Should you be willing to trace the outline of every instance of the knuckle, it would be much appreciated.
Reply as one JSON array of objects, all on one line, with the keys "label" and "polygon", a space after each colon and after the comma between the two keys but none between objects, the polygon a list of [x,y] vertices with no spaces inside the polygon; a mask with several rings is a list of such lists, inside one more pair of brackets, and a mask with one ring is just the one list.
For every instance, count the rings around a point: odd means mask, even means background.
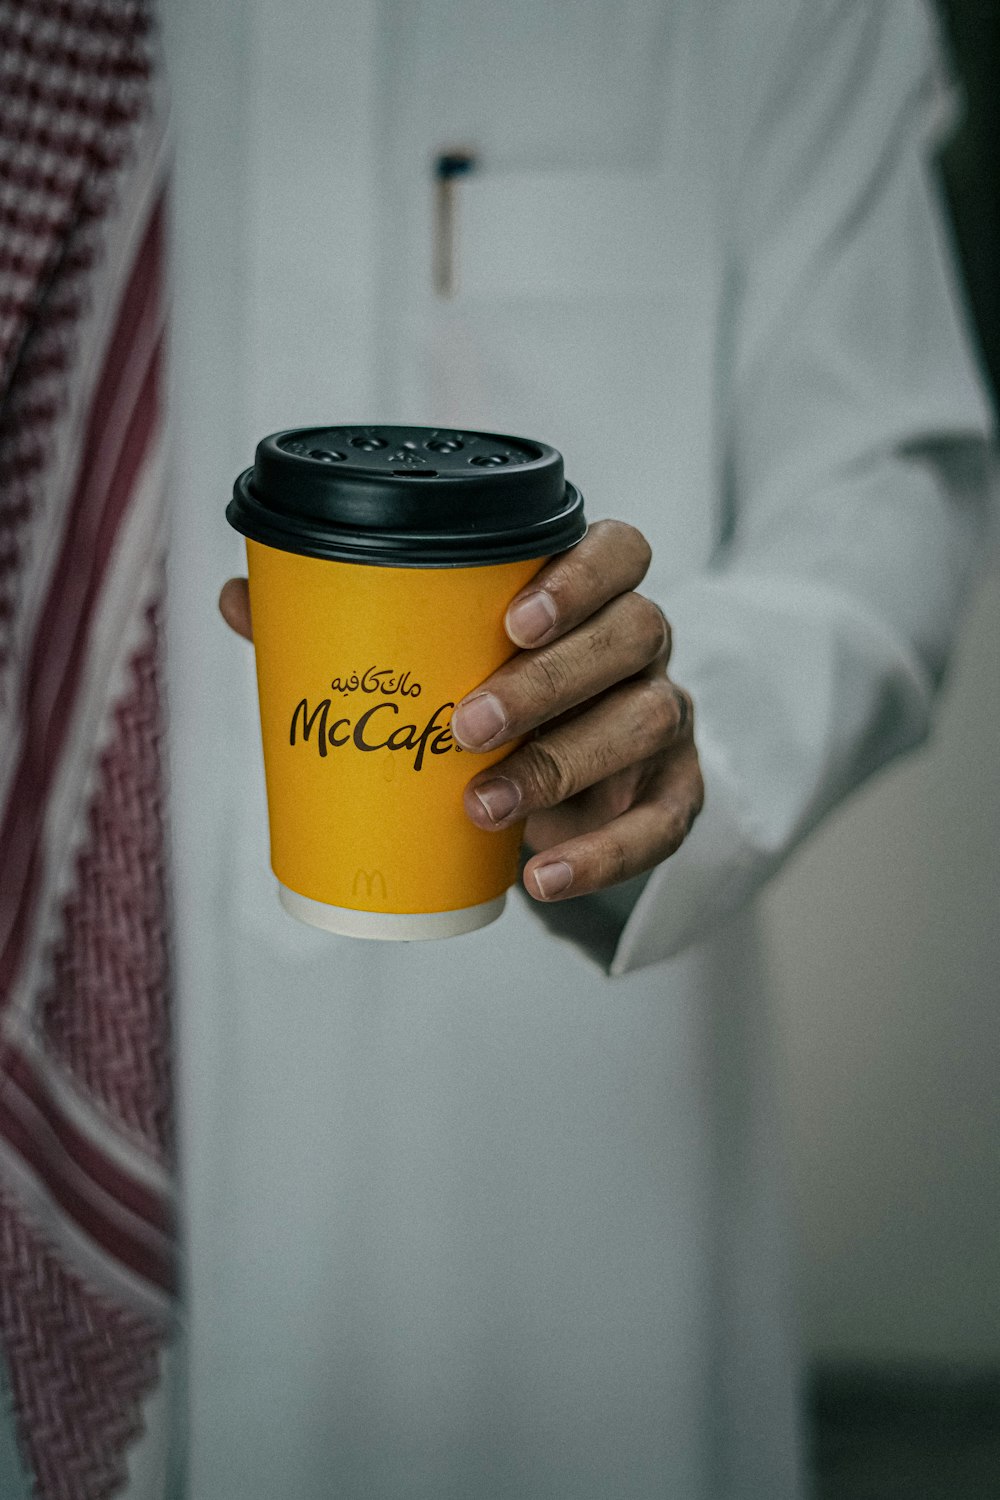
[{"label": "knuckle", "polygon": [[669,625],[663,612],[656,603],[645,596],[633,593],[629,596],[634,628],[644,653],[650,661],[658,657],[669,644]]},{"label": "knuckle", "polygon": [[676,718],[676,731],[678,735],[693,736],[694,705],[690,695],[682,688],[671,682],[670,687],[675,706]]},{"label": "knuckle", "polygon": [[573,776],[573,790],[577,790],[584,779],[589,784],[604,780],[622,768],[623,760],[620,744],[615,736],[606,732],[604,737],[595,741],[589,748],[588,764],[589,768],[585,777],[580,778]]},{"label": "knuckle", "polygon": [[672,801],[661,809],[659,846],[661,851],[660,858],[667,858],[681,846],[690,826],[690,812],[687,804]]},{"label": "knuckle", "polygon": [[662,632],[662,640],[658,654],[662,654],[664,662],[668,662],[672,653],[673,640],[671,623],[662,608],[654,601],[650,601],[660,617]]},{"label": "knuckle", "polygon": [[624,555],[635,561],[635,565],[645,574],[652,559],[652,549],[644,534],[634,524],[618,519],[613,519],[600,523],[605,528],[614,546]]},{"label": "knuckle", "polygon": [[583,542],[556,561],[546,578],[546,589],[554,599],[560,614],[570,618],[577,617],[587,601],[606,599],[638,585],[648,570],[653,552],[643,533],[630,523],[616,519],[604,519],[592,523]]},{"label": "knuckle", "polygon": [[685,800],[678,803],[674,809],[671,821],[671,837],[675,848],[680,846],[689,831],[691,816],[691,804]]},{"label": "knuckle", "polygon": [[573,791],[573,779],[571,770],[565,759],[543,740],[537,740],[522,751],[525,758],[527,777],[533,792],[532,801],[540,807],[552,807],[565,800]]},{"label": "knuckle", "polygon": [[554,597],[565,599],[571,606],[575,596],[581,592],[594,592],[603,586],[607,563],[603,540],[608,522],[598,521],[590,524],[584,540],[556,559],[547,572],[546,587]]},{"label": "knuckle", "polygon": [[547,709],[564,696],[569,685],[569,671],[559,651],[554,649],[542,649],[533,653],[524,660],[521,671],[522,685],[525,696],[530,706],[535,709]]},{"label": "knuckle", "polygon": [[699,765],[695,762],[682,790],[663,803],[661,809],[664,848],[667,854],[675,852],[682,844],[690,832],[704,805],[704,785]]},{"label": "knuckle", "polygon": [[[552,578],[549,585],[550,591],[570,614],[574,613],[574,603],[580,599],[593,599],[605,596],[607,592],[607,559],[602,548],[581,548],[566,555],[563,565]],[[612,523],[597,522],[590,529],[589,536],[602,537],[604,526]]]},{"label": "knuckle", "polygon": [[622,841],[617,835],[610,834],[604,839],[601,854],[601,885],[615,885],[625,880],[629,872],[629,863],[628,854]]},{"label": "knuckle", "polygon": [[643,735],[657,747],[661,746],[673,736],[677,722],[677,707],[667,679],[659,678],[637,684],[638,707]]},{"label": "knuckle", "polygon": [[606,580],[607,562],[605,551],[605,543],[609,536],[608,528],[612,523],[598,522],[590,531],[590,537],[601,543],[601,546],[581,550],[575,557],[579,570],[579,578],[591,589],[595,591],[602,589]]}]

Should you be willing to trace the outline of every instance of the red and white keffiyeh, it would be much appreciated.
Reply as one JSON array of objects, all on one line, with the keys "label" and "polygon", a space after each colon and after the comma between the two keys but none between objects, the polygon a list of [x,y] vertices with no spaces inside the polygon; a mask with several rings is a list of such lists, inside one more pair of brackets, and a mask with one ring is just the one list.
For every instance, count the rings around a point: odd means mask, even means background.
[{"label": "red and white keffiyeh", "polygon": [[160,661],[164,537],[161,428],[163,328],[163,133],[149,0],[0,0],[0,1337],[14,1395],[21,1447],[38,1495],[51,1500],[96,1500],[120,1490],[170,1326],[175,1273]]}]

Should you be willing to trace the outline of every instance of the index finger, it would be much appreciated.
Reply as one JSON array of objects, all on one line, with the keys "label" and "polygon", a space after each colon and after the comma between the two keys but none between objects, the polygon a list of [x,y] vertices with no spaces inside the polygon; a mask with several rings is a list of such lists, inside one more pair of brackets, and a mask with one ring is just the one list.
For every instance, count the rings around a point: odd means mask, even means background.
[{"label": "index finger", "polygon": [[581,542],[552,561],[511,601],[505,616],[505,631],[514,644],[524,649],[553,641],[589,618],[611,600],[636,588],[645,576],[651,560],[651,548],[639,529],[619,520],[602,520],[592,524]]}]

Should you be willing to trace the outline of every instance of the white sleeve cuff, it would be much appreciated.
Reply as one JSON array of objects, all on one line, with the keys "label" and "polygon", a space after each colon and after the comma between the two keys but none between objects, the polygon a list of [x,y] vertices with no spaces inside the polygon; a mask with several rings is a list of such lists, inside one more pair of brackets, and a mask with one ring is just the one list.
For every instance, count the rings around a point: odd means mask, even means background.
[{"label": "white sleeve cuff", "polygon": [[750,835],[748,818],[738,802],[735,779],[726,769],[723,755],[699,738],[699,755],[705,786],[705,807],[678,852],[653,870],[623,925],[608,971],[613,976],[622,975],[676,955],[686,947],[708,937],[713,927],[738,909],[754,893],[776,862],[761,854]]},{"label": "white sleeve cuff", "polygon": [[706,789],[705,807],[678,853],[650,872],[602,892],[548,905],[525,898],[532,912],[555,937],[560,937],[614,978],[674,956],[692,943],[705,939],[716,922],[734,913],[754,891],[777,861],[764,857],[747,834],[748,820],[738,811],[734,781],[710,747],[702,748],[699,738],[699,752]]}]

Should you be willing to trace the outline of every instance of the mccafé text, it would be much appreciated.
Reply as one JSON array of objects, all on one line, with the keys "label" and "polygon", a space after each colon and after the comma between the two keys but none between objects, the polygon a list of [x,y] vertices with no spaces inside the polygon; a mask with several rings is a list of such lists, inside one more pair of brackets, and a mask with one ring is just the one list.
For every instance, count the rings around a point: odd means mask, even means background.
[{"label": "mccaf\u00e9 text", "polygon": [[415,722],[399,723],[400,705],[393,700],[381,701],[370,707],[354,720],[345,716],[330,721],[331,698],[320,700],[311,709],[307,699],[302,697],[292,713],[289,736],[290,746],[311,744],[322,759],[332,750],[350,746],[363,753],[383,750],[409,752],[412,756],[413,770],[420,771],[424,765],[426,755],[440,755],[462,749],[455,743],[450,730],[450,712],[455,706],[452,701],[440,705],[422,725]]}]

